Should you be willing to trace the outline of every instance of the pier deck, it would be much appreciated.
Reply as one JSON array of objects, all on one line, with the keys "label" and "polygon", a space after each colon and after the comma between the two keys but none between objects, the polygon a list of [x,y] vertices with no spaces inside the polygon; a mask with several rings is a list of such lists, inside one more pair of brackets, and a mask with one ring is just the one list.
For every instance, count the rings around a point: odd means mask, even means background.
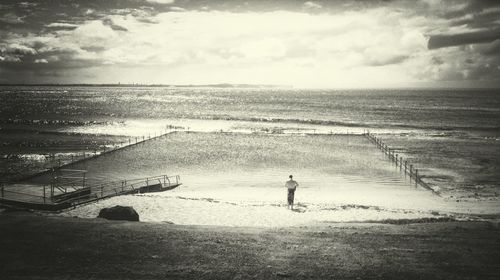
[{"label": "pier deck", "polygon": [[57,211],[96,201],[103,199],[121,195],[168,191],[181,185],[179,175],[171,176],[161,175],[157,176],[129,180],[111,181],[89,186],[84,185],[77,187],[73,186],[69,187],[62,185],[57,186],[10,184],[5,184],[0,187],[0,205],[11,207],[24,208],[36,210]]}]

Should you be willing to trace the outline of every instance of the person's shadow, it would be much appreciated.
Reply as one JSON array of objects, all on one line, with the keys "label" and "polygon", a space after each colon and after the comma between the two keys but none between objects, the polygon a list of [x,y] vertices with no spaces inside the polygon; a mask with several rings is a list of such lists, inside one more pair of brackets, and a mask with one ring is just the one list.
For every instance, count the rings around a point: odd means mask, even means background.
[{"label": "person's shadow", "polygon": [[307,206],[303,204],[296,204],[292,210],[294,212],[298,213],[302,213],[306,212],[306,210]]}]

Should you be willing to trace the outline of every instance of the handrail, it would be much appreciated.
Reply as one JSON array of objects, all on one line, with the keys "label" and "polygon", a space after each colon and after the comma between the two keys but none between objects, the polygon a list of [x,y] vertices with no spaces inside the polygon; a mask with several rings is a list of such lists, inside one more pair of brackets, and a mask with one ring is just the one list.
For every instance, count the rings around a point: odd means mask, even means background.
[{"label": "handrail", "polygon": [[[19,191],[15,191],[11,189],[5,189],[4,185],[1,185],[1,194],[0,199],[14,201],[23,201],[18,199],[20,198],[7,197],[5,193],[13,194],[19,196],[27,196],[40,199],[45,204],[56,204],[77,202],[81,200],[100,199],[118,195],[137,191],[142,188],[160,184],[164,188],[179,185],[179,175],[172,176],[162,175],[155,176],[125,180],[120,180],[107,182],[100,184],[80,188],[75,191],[88,190],[90,192],[76,196],[72,196],[65,199],[59,199],[55,201],[53,191],[49,196],[45,195],[45,191],[46,185],[43,185],[44,189],[44,196]],[[73,192],[68,192],[67,194],[75,193]],[[175,181],[171,179],[175,177]]]}]

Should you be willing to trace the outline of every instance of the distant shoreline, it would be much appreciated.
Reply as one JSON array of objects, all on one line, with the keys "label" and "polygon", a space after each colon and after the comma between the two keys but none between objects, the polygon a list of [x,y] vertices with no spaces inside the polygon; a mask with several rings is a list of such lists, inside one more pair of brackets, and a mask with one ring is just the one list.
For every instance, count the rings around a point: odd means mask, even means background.
[{"label": "distant shoreline", "polygon": [[185,85],[163,84],[138,84],[134,83],[128,84],[120,84],[122,83],[114,84],[106,84],[108,83],[100,84],[88,84],[84,83],[80,84],[59,84],[55,83],[37,84],[28,84],[16,83],[14,84],[0,84],[0,86],[57,86],[80,87],[161,87],[184,88],[211,87],[216,88],[292,88],[291,86],[283,85],[252,84],[230,84],[226,83],[214,84],[189,84]]},{"label": "distant shoreline", "polygon": [[371,90],[413,90],[417,91],[422,90],[446,90],[463,91],[471,90],[494,91],[500,89],[497,87],[430,87],[424,86],[420,87],[416,86],[400,87],[324,87],[305,87],[289,85],[259,84],[232,84],[228,83],[206,84],[151,84],[129,83],[73,83],[66,84],[62,83],[35,83],[31,84],[17,83],[0,83],[0,87],[13,87],[17,86],[30,87],[97,87],[115,87],[117,88],[124,87],[131,88],[129,87],[171,88],[227,88],[242,89],[249,88],[264,89],[268,88],[277,89],[296,89],[323,90],[356,90],[360,91]]}]

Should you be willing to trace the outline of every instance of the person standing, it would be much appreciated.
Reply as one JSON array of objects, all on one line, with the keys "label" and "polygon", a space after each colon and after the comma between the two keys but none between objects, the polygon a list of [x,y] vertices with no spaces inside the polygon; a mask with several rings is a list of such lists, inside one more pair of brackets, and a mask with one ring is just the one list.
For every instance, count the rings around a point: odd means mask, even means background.
[{"label": "person standing", "polygon": [[289,175],[289,180],[286,182],[285,187],[287,188],[288,192],[288,209],[289,207],[292,211],[293,210],[294,198],[295,191],[299,184],[294,180],[293,179],[293,175]]}]

